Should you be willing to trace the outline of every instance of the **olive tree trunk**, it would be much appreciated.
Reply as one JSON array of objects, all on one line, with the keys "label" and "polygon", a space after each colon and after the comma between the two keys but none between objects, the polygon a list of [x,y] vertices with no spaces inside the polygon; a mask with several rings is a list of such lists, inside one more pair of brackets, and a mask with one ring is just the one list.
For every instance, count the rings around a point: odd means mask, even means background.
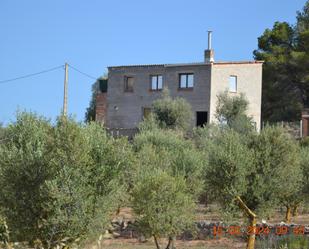
[{"label": "olive tree trunk", "polygon": [[252,228],[252,233],[248,235],[247,244],[247,245],[246,249],[254,249],[255,241],[255,236],[257,217],[255,213],[247,207],[247,206],[240,197],[241,196],[237,196],[236,199],[238,203],[240,208],[244,211],[247,216],[248,216],[250,224],[250,228]]},{"label": "olive tree trunk", "polygon": [[291,221],[291,207],[290,206],[286,206],[286,211],[285,222],[289,224]]},{"label": "olive tree trunk", "polygon": [[160,246],[158,242],[157,237],[154,235],[153,235],[156,246],[157,249],[160,249]]}]

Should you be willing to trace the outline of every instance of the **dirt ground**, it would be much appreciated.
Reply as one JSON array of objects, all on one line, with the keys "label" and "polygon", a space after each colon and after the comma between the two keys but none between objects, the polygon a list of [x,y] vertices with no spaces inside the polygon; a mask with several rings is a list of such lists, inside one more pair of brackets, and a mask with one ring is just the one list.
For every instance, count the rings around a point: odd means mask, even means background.
[{"label": "dirt ground", "polygon": [[[228,249],[236,249],[245,248],[245,243],[243,242],[226,238],[222,238],[220,239],[216,239],[204,241],[181,241],[177,240],[176,245],[177,249]],[[145,243],[141,243],[134,239],[113,239],[111,240],[106,240],[102,242],[101,247],[102,248],[98,247],[98,249],[136,249],[156,249],[154,242],[151,240]],[[161,241],[161,245],[166,245],[166,241]],[[164,248],[166,247],[161,246]]]},{"label": "dirt ground", "polygon": [[[196,221],[200,221],[203,220],[211,222],[214,222],[223,221],[223,218],[220,213],[218,206],[216,204],[212,204],[206,207],[204,206],[206,205],[198,205],[197,209],[196,210]],[[291,222],[296,224],[303,225],[309,225],[309,208],[305,209],[303,207],[299,209],[299,212],[297,216],[291,218]],[[267,220],[267,222],[272,224],[279,223],[283,221],[284,221],[285,215],[285,211],[283,208],[282,211],[278,209],[273,216],[272,216],[270,220]],[[134,216],[132,211],[131,208],[122,208],[117,216],[121,217],[125,220],[134,220]],[[258,222],[262,222],[262,217],[258,217]],[[245,219],[239,219],[242,221]]]}]

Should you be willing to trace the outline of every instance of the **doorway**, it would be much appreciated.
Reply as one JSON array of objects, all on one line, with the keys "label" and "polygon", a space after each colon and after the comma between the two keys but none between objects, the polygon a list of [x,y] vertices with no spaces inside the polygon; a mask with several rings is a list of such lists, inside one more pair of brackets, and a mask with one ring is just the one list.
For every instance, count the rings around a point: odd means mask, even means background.
[{"label": "doorway", "polygon": [[207,124],[208,118],[208,112],[203,111],[199,111],[197,112],[196,113],[196,126],[202,127],[203,126]]}]

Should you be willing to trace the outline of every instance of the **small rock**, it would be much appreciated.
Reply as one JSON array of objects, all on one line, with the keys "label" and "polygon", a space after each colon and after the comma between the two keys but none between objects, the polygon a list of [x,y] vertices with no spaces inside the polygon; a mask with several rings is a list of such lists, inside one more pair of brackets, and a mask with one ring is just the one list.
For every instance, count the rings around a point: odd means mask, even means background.
[{"label": "small rock", "polygon": [[113,232],[112,234],[114,238],[119,238],[120,236],[120,234],[116,232]]},{"label": "small rock", "polygon": [[104,235],[101,237],[104,239],[112,239],[113,237],[113,235],[112,234],[107,231],[109,230],[106,230]]}]

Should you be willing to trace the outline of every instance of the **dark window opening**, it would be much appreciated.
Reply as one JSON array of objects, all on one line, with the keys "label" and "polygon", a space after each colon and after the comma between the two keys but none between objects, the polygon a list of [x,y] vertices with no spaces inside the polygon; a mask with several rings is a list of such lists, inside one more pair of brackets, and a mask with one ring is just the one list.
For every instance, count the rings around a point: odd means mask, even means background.
[{"label": "dark window opening", "polygon": [[132,77],[125,77],[125,92],[133,92],[134,78]]},{"label": "dark window opening", "polygon": [[99,79],[99,87],[101,92],[107,92],[108,82],[108,80],[106,79]]},{"label": "dark window opening", "polygon": [[200,126],[201,127],[207,124],[208,117],[208,113],[204,111],[199,111],[197,112],[196,113],[196,126]]}]

